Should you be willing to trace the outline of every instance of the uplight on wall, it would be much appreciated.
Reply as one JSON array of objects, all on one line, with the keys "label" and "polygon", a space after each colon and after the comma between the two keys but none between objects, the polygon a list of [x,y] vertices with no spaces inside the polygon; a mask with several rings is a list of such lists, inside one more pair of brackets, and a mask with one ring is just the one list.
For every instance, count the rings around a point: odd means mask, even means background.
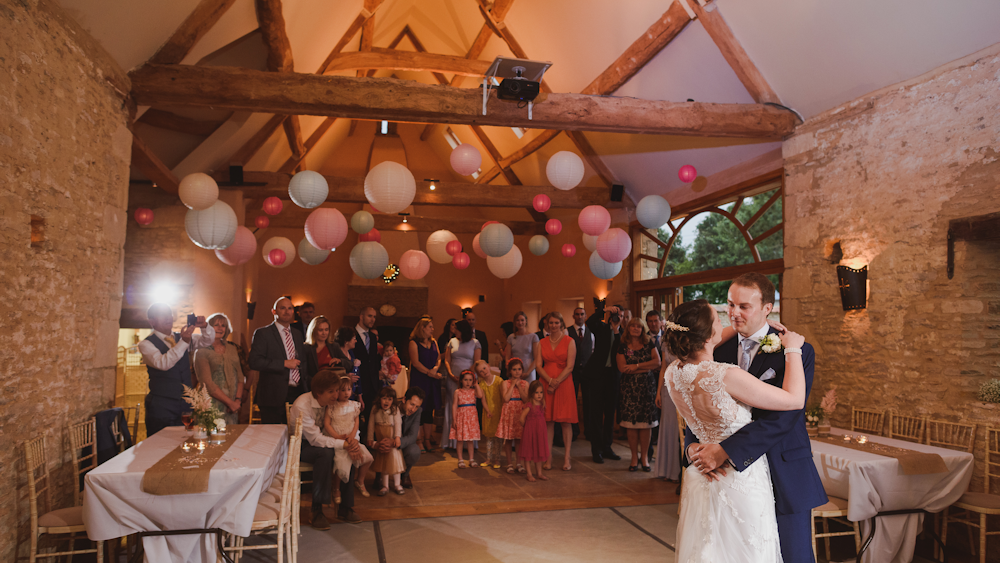
[{"label": "uplight on wall", "polygon": [[843,310],[847,311],[866,308],[867,270],[867,264],[858,269],[851,268],[847,266],[839,265],[837,268],[838,282],[841,295]]}]

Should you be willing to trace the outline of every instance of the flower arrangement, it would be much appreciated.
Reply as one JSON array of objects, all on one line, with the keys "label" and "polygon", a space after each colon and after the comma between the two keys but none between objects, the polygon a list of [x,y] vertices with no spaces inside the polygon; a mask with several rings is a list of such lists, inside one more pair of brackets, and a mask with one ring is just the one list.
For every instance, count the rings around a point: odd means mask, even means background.
[{"label": "flower arrangement", "polygon": [[191,407],[197,424],[205,429],[206,432],[221,431],[225,431],[225,421],[222,414],[213,404],[212,399],[208,391],[206,386],[202,385],[193,388],[183,385],[183,398]]},{"label": "flower arrangement", "polygon": [[983,383],[977,394],[977,399],[984,402],[993,403],[1000,403],[1000,379],[993,378]]},{"label": "flower arrangement", "polygon": [[820,404],[820,409],[822,410],[826,417],[832,417],[837,405],[836,390],[836,385],[833,385],[825,394]]},{"label": "flower arrangement", "polygon": [[824,410],[819,406],[814,406],[805,410],[806,422],[808,427],[817,427],[824,416]]},{"label": "flower arrangement", "polygon": [[759,340],[762,353],[772,353],[780,351],[782,348],[781,342],[779,338],[776,334],[767,334]]}]

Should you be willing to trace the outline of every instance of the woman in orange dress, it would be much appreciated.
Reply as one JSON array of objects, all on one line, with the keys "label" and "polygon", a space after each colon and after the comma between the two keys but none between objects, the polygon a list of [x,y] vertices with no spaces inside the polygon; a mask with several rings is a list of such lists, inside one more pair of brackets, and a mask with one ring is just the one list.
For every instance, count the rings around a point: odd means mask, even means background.
[{"label": "woman in orange dress", "polygon": [[[562,469],[568,472],[571,468],[572,424],[578,422],[576,393],[572,377],[572,370],[575,362],[576,346],[573,338],[565,333],[566,325],[560,312],[550,312],[544,319],[545,326],[549,333],[535,349],[535,364],[538,378],[541,380],[546,393],[545,414],[550,445],[553,441],[556,422],[561,424],[565,453]],[[544,465],[545,469],[552,469],[551,459]]]}]

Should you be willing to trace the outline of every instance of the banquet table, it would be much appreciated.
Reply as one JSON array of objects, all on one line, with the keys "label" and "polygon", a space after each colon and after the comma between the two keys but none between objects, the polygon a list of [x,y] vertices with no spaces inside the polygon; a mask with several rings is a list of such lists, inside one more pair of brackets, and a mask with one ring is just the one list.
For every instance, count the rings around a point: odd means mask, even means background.
[{"label": "banquet table", "polygon": [[[867,537],[869,530],[868,520],[881,512],[916,509],[934,513],[942,511],[955,502],[967,490],[973,471],[973,455],[969,453],[865,434],[870,442],[923,453],[934,453],[941,455],[948,472],[913,475],[904,474],[899,461],[892,457],[850,448],[820,440],[812,440],[813,459],[828,495],[849,499],[848,520],[861,523],[862,537]],[[912,562],[917,536],[923,526],[923,514],[917,513],[877,517],[875,536],[864,555],[864,561],[881,563]],[[844,434],[862,435],[834,427],[830,435],[842,438]]]},{"label": "banquet table", "polygon": [[[245,537],[249,535],[258,499],[269,486],[276,474],[283,471],[288,447],[287,438],[288,430],[285,425],[251,425],[240,434],[209,473],[207,491],[202,493],[158,495],[148,494],[142,490],[143,476],[147,470],[183,443],[189,437],[183,427],[168,427],[92,470],[85,477],[83,516],[91,540],[108,540],[140,532],[159,532],[177,530],[216,528]],[[143,537],[145,560],[149,562],[215,562],[217,554],[216,537],[208,534]]]}]

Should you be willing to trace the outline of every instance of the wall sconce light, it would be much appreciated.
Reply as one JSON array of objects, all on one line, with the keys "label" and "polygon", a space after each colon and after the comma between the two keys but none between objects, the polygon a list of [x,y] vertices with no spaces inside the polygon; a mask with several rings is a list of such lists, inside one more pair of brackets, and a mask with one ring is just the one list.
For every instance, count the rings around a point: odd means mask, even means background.
[{"label": "wall sconce light", "polygon": [[248,302],[247,305],[247,316],[248,320],[253,320],[256,306],[256,302]]},{"label": "wall sconce light", "polygon": [[843,308],[844,311],[866,308],[867,270],[867,266],[863,266],[859,269],[854,269],[840,264],[837,268],[837,272]]}]

